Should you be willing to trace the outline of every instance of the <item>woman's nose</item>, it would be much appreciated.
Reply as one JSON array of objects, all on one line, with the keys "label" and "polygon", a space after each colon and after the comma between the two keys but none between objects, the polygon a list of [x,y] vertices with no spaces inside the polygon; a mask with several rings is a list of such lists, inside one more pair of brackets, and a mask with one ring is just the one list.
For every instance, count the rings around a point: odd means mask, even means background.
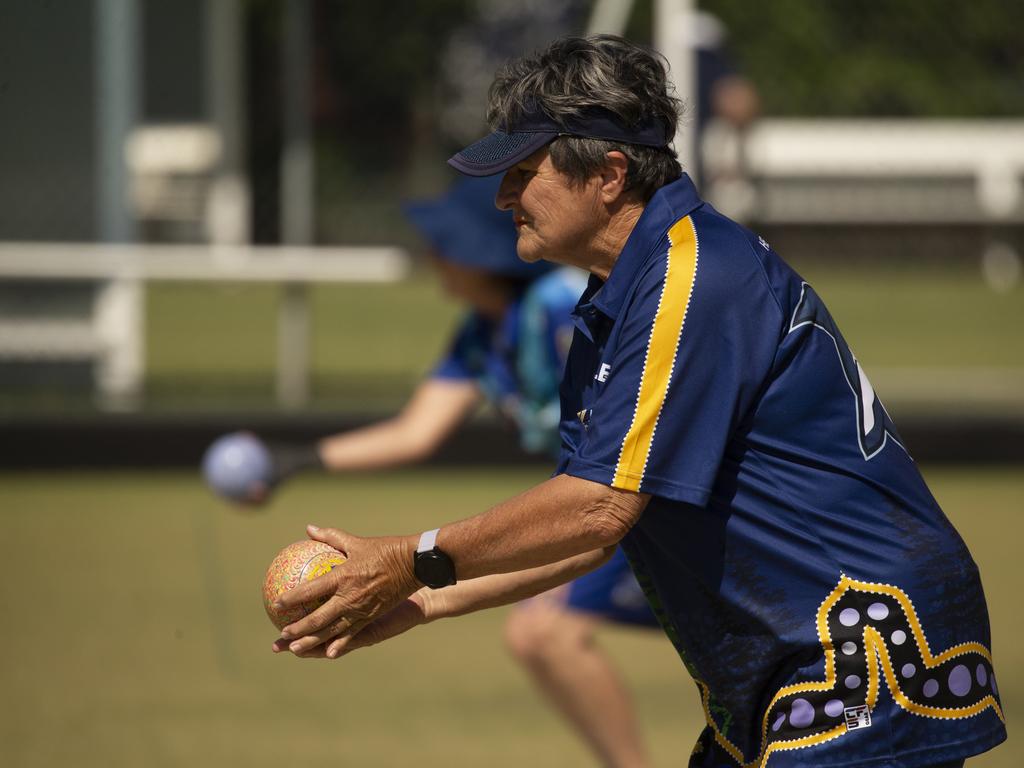
[{"label": "woman's nose", "polygon": [[504,176],[499,187],[496,197],[495,202],[496,207],[500,210],[511,210],[514,205],[518,191],[517,187],[512,178],[514,171],[507,171]]}]

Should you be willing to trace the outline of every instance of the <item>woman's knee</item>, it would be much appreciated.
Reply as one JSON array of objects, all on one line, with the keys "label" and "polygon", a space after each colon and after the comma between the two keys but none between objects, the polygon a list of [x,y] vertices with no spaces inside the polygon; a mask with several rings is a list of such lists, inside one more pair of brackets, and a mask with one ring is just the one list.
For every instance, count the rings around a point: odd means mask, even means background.
[{"label": "woman's knee", "polygon": [[508,616],[504,629],[504,638],[506,646],[512,655],[523,661],[543,659],[563,653],[572,653],[580,645],[589,642],[592,631],[589,620],[576,614],[563,606],[530,604],[526,603],[516,607]]}]

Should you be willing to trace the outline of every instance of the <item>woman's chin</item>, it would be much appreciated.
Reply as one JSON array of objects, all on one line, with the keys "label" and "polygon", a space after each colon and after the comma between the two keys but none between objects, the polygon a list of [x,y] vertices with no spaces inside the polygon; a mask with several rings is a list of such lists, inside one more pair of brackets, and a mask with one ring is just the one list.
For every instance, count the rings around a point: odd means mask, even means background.
[{"label": "woman's chin", "polygon": [[520,260],[529,263],[534,263],[543,260],[543,255],[540,248],[533,247],[529,244],[524,244],[521,238],[517,244],[517,255]]}]

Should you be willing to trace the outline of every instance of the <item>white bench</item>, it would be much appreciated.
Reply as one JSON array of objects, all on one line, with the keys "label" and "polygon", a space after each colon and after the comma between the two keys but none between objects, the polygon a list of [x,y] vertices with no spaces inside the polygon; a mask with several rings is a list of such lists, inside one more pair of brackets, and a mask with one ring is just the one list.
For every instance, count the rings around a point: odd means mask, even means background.
[{"label": "white bench", "polygon": [[707,191],[713,202],[727,212],[767,224],[977,223],[1024,224],[1024,119],[762,119],[741,135],[720,124],[709,126],[702,148],[709,183]]},{"label": "white bench", "polygon": [[397,247],[307,247],[37,243],[0,243],[0,281],[17,281],[58,285],[85,284],[93,287],[93,300],[87,310],[72,316],[0,315],[0,361],[63,360],[93,361],[96,387],[103,403],[116,409],[136,404],[144,376],[145,282],[159,281],[275,283],[285,286],[279,313],[277,388],[279,402],[286,407],[301,406],[308,397],[308,325],[307,286],[319,282],[394,282],[408,275],[409,254]]}]

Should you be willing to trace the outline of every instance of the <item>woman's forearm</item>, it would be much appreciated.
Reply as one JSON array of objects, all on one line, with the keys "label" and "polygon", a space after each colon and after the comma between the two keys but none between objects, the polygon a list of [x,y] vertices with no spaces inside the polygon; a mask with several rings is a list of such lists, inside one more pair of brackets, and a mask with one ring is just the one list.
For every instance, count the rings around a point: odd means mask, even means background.
[{"label": "woman's forearm", "polygon": [[615,546],[574,556],[558,562],[521,571],[489,575],[460,582],[455,585],[438,590],[423,589],[416,595],[422,602],[426,622],[442,618],[448,618],[517,602],[535,596],[581,576],[607,562],[614,552]]},{"label": "woman's forearm", "polygon": [[[436,545],[453,559],[457,578],[462,581],[495,574],[512,573],[559,562],[580,554],[616,545],[641,515],[649,496],[612,488],[602,484],[566,475],[558,475],[478,515],[442,526],[436,538]],[[411,537],[403,544],[411,553],[416,547],[415,537]]]},{"label": "woman's forearm", "polygon": [[[374,645],[404,633],[417,626],[444,618],[449,618],[520,601],[539,594],[574,579],[607,562],[614,551],[614,546],[585,553],[554,563],[522,571],[485,576],[460,582],[455,585],[436,590],[423,588],[357,634],[342,641],[338,646],[336,655],[343,655],[357,649]],[[325,656],[326,646],[317,646],[303,655]]]}]

